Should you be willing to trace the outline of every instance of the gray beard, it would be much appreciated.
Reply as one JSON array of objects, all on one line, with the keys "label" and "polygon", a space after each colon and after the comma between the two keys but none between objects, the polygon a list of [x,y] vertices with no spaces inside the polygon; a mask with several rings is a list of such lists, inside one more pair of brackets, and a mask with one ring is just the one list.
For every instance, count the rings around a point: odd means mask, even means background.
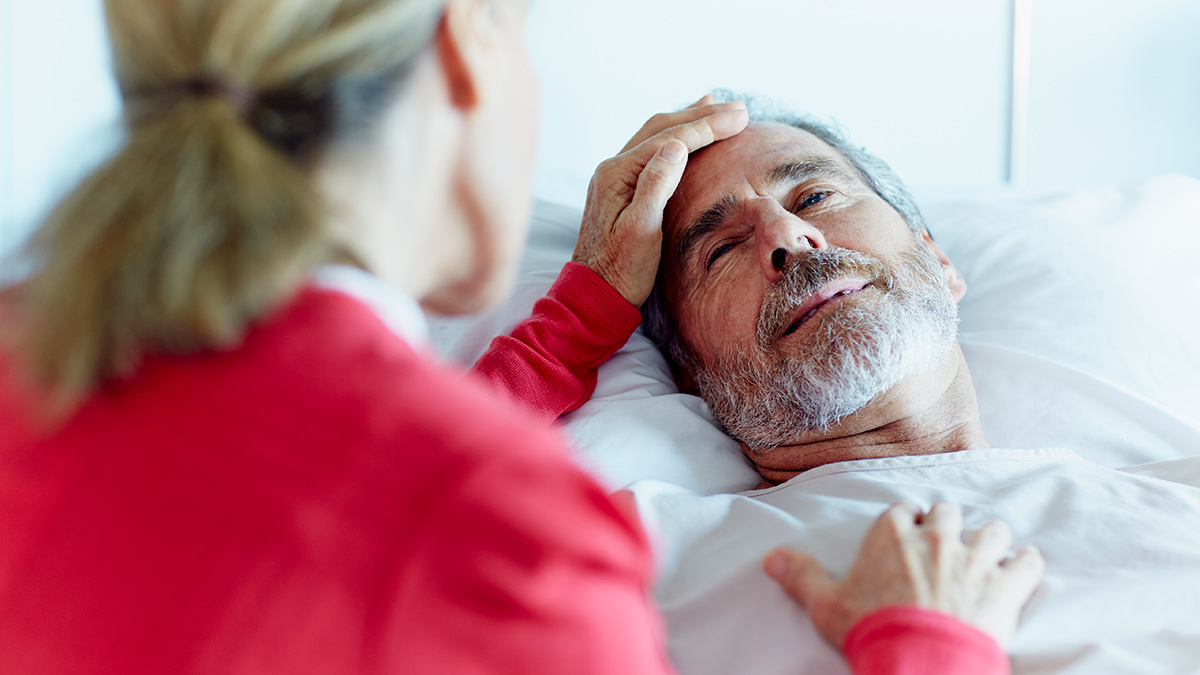
[{"label": "gray beard", "polygon": [[[943,361],[955,345],[959,309],[942,275],[939,260],[920,243],[900,256],[900,263],[893,272],[874,257],[844,249],[824,249],[799,257],[784,269],[782,278],[764,299],[757,329],[757,348],[751,353],[724,354],[694,368],[700,392],[718,422],[734,437],[756,451],[793,443],[800,432],[827,431],[908,376],[928,369]],[[826,283],[845,277],[874,278],[873,287],[842,300],[821,319],[801,344],[793,338],[787,354],[774,343],[794,309]]]}]

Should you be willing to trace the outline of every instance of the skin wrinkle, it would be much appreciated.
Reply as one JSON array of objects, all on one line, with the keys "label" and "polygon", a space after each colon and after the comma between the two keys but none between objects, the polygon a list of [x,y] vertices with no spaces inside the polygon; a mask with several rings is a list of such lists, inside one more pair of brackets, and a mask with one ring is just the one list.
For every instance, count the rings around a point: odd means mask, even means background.
[{"label": "skin wrinkle", "polygon": [[690,256],[697,244],[719,229],[736,207],[738,201],[733,195],[728,195],[696,217],[686,231],[681,237],[676,248],[676,260],[687,261],[688,266],[691,266]]}]

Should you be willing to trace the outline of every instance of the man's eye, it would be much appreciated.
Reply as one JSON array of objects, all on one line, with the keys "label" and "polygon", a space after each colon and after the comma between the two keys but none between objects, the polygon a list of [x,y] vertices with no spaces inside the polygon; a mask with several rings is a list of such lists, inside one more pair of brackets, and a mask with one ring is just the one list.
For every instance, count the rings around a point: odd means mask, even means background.
[{"label": "man's eye", "polygon": [[731,242],[722,245],[715,249],[710,256],[707,262],[706,270],[710,270],[717,260],[737,246],[737,242]]},{"label": "man's eye", "polygon": [[803,199],[799,206],[799,211],[817,204],[824,200],[827,197],[832,194],[830,191],[820,191],[818,192],[814,192]]}]

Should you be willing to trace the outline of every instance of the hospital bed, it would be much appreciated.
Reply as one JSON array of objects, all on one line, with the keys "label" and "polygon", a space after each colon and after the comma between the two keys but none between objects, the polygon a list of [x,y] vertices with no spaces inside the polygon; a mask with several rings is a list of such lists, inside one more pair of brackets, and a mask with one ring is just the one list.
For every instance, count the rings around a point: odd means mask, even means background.
[{"label": "hospital bed", "polygon": [[[755,490],[761,479],[712,419],[700,398],[678,392],[662,354],[639,331],[600,371],[595,397],[560,421],[583,462],[612,489],[631,488],[657,548],[660,569],[654,595],[666,615],[672,659],[685,675],[737,672],[751,675],[846,672],[841,659],[815,634],[804,613],[761,573],[760,557],[777,544],[810,551],[836,572],[845,573],[869,524],[889,503],[903,499],[927,506],[941,500],[962,504],[969,529],[1001,517],[1011,524],[1018,543],[1036,543],[1047,557],[1049,571],[1010,647],[1015,673],[1200,673],[1200,321],[1195,310],[1200,290],[1200,180],[1166,174],[1122,187],[1083,189],[1031,198],[1012,192],[982,198],[921,200],[932,234],[969,281],[961,307],[960,340],[976,385],[984,430],[993,450],[842,463],[814,469],[775,489]],[[477,317],[432,320],[433,342],[447,357],[470,365],[491,340],[525,318],[570,256],[581,213],[577,207],[538,202],[515,294],[505,304]]]}]

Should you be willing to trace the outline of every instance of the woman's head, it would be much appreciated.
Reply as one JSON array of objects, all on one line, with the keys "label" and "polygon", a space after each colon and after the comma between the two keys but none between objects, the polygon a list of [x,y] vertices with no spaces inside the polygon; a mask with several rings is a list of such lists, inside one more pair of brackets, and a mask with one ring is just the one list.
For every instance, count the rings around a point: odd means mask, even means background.
[{"label": "woman's head", "polygon": [[184,116],[231,114],[264,142],[302,167],[312,162],[332,141],[369,134],[419,54],[431,43],[446,0],[176,0],[148,3],[137,0],[104,0],[116,77],[125,102],[125,113],[131,132]]},{"label": "woman's head", "polygon": [[340,217],[349,224],[353,239],[372,243],[363,253],[371,268],[417,297],[427,309],[447,314],[478,310],[499,298],[511,285],[527,225],[536,130],[536,95],[532,66],[524,49],[524,0],[447,0],[432,47],[416,59],[400,96],[364,145],[353,141],[334,146],[322,159],[318,181]]},{"label": "woman's head", "polygon": [[[462,241],[457,258],[471,257],[467,273],[439,262],[413,290],[419,295],[445,294],[444,310],[471,309],[504,275],[501,266],[484,264],[508,230],[519,230],[526,206],[509,206],[502,217],[490,215],[489,162],[501,144],[480,129],[516,109],[493,101],[497,73],[486,70],[503,19],[519,9],[508,0],[105,0],[117,80],[125,101],[126,139],[119,152],[62,201],[32,239],[29,250],[36,269],[17,300],[24,319],[16,344],[32,374],[68,405],[101,381],[131,373],[145,352],[184,352],[235,345],[249,324],[289,298],[316,265],[339,259],[377,267],[451,257],[428,250],[380,256],[389,241],[402,246],[438,238],[425,235],[386,236],[379,230],[422,231],[445,227],[450,241]],[[362,177],[378,169],[374,191],[362,191]],[[408,176],[421,189],[388,183]],[[434,126],[427,138],[418,127],[427,121]],[[389,269],[376,269],[386,276],[411,277]],[[384,204],[352,203],[385,197]],[[366,213],[377,223],[357,222]]]}]

